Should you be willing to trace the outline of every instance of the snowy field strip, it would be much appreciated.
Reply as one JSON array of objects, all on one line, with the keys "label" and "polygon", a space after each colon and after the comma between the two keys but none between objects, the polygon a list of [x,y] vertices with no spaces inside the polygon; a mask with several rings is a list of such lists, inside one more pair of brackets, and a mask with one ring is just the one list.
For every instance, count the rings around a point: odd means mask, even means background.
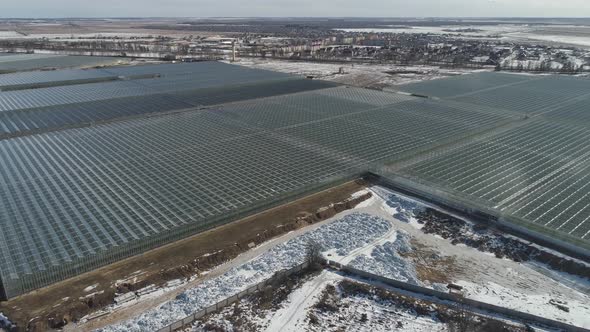
[{"label": "snowy field strip", "polygon": [[412,251],[409,241],[409,237],[407,233],[403,231],[397,231],[394,240],[390,240],[376,246],[369,252],[357,255],[348,265],[357,269],[393,279],[418,285],[422,284],[419,280],[414,267],[412,263],[399,254]]},{"label": "snowy field strip", "polygon": [[303,262],[305,255],[305,248],[310,241],[316,241],[326,248],[334,249],[337,254],[344,256],[356,249],[367,245],[375,239],[387,233],[392,227],[391,223],[381,218],[361,213],[354,213],[345,216],[330,224],[325,225],[309,233],[303,235],[278,246],[241,266],[232,269],[223,275],[214,279],[206,281],[194,288],[181,293],[177,298],[128,321],[102,329],[101,331],[107,332],[156,330],[237,293],[270,277],[277,271],[287,269]]},{"label": "snowy field strip", "polygon": [[471,299],[528,313],[542,317],[586,328],[590,328],[590,316],[588,313],[590,309],[590,303],[581,303],[575,300],[563,301],[569,312],[560,309],[555,305],[551,304],[553,297],[550,293],[541,295],[531,294],[523,294],[512,289],[507,288],[492,282],[482,285],[464,281],[460,281],[456,283],[463,287],[467,297]]}]

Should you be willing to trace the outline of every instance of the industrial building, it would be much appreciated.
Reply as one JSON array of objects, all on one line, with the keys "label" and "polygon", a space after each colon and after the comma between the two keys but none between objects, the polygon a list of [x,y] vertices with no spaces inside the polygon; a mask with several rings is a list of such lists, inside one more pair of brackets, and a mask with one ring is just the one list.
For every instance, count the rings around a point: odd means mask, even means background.
[{"label": "industrial building", "polygon": [[[506,214],[507,218],[540,234],[556,233],[561,240],[586,250],[590,233],[587,181],[590,131],[578,122],[590,119],[578,106],[586,100],[586,79],[491,74],[480,74],[407,86],[408,92],[432,98],[362,89],[215,62],[137,66],[73,71],[0,75],[0,244],[0,289],[4,298],[10,298],[200,232],[370,172],[434,188],[432,195],[447,193]],[[519,101],[530,93],[530,99],[545,98],[538,106]],[[544,196],[556,204],[549,205],[536,198]]]}]

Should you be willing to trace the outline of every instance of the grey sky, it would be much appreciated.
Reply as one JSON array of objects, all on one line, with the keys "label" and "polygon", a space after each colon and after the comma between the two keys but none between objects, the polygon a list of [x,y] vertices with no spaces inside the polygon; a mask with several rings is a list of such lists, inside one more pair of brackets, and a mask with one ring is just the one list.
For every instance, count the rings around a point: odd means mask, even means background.
[{"label": "grey sky", "polygon": [[590,17],[590,0],[300,0],[296,1],[292,0],[0,0],[0,17],[103,17],[176,16],[189,17],[232,16],[238,17],[251,16],[315,16],[402,17],[406,16],[417,17],[447,16],[456,17],[464,16],[477,17],[490,17],[494,16],[505,17],[525,16],[544,17]]}]

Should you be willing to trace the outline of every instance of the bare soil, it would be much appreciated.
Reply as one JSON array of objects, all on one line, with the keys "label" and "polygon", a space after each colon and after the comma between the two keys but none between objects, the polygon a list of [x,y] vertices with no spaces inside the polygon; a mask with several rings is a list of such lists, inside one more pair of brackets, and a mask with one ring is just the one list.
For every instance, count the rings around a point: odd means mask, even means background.
[{"label": "bare soil", "polygon": [[[196,235],[101,268],[1,303],[0,310],[19,326],[19,330],[42,331],[69,322],[77,320],[112,303],[116,293],[123,293],[136,290],[152,284],[159,286],[170,280],[186,278],[210,269],[230,260],[251,247],[283,234],[328,218],[339,212],[353,207],[368,197],[361,197],[355,200],[349,200],[351,194],[366,187],[362,179],[344,184],[226,225]],[[84,288],[97,285],[89,291]]]},{"label": "bare soil", "polygon": [[[325,292],[332,293],[333,303],[339,303],[338,297],[342,298],[358,296],[367,296],[375,300],[379,300],[392,303],[394,307],[410,309],[418,316],[432,317],[442,322],[447,324],[449,331],[466,332],[470,331],[491,332],[522,332],[527,331],[525,327],[510,325],[504,322],[486,317],[480,316],[466,311],[460,307],[440,305],[426,300],[395,293],[385,289],[348,280],[342,280],[338,286],[341,292],[330,292],[328,288]],[[398,328],[403,330],[403,324],[398,322]],[[340,310],[337,305],[336,311]]]},{"label": "bare soil", "polygon": [[461,270],[461,267],[456,265],[455,258],[454,256],[446,256],[442,257],[432,248],[426,246],[414,239],[411,240],[413,250],[405,253],[399,253],[405,258],[411,259],[415,267],[418,276],[421,281],[427,281],[431,283],[451,283],[455,278],[456,272]]},{"label": "bare soil", "polygon": [[590,266],[579,261],[566,258],[535,246],[514,237],[507,236],[496,230],[483,224],[469,224],[464,221],[437,211],[433,209],[427,208],[416,216],[420,223],[424,224],[422,231],[427,234],[433,234],[438,235],[445,239],[449,239],[453,245],[462,244],[476,249],[480,251],[493,253],[498,258],[506,258],[516,262],[536,261],[545,264],[554,270],[564,272],[584,278],[590,278]]}]

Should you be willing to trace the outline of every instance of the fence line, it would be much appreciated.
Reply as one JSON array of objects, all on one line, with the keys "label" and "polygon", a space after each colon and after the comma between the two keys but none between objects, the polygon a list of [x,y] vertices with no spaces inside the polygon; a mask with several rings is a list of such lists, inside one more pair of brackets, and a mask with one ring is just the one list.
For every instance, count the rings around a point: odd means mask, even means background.
[{"label": "fence line", "polygon": [[290,269],[277,272],[273,276],[238,293],[222,300],[210,306],[200,310],[182,319],[172,323],[156,331],[158,332],[172,332],[187,326],[206,315],[217,311],[247,296],[264,289],[265,286],[306,269],[309,267],[309,263],[305,262]]},{"label": "fence line", "polygon": [[[474,300],[457,296],[458,295],[438,291],[428,288],[388,278],[357,269],[332,261],[326,260],[324,262],[327,267],[333,268],[365,279],[374,280],[395,288],[432,297],[466,306],[468,310],[473,308],[513,318],[521,321],[540,324],[546,326],[559,329],[570,332],[590,332],[590,330],[527,313]],[[221,309],[234,303],[247,296],[263,290],[265,286],[301,271],[309,267],[308,261],[289,269],[278,272],[270,278],[252,286],[234,295],[220,301],[208,307],[202,309],[182,319],[172,323],[158,330],[157,332],[172,332],[188,326],[198,320],[209,314],[216,312]]]},{"label": "fence line", "polygon": [[457,296],[453,294],[442,292],[427,288],[377,275],[360,270],[336,262],[328,261],[325,263],[330,267],[340,270],[346,273],[367,279],[375,280],[390,286],[403,290],[449,301],[464,305],[468,308],[474,308],[502,315],[508,317],[515,318],[521,321],[535,323],[550,327],[559,329],[570,332],[590,332],[590,330],[561,322],[530,314],[511,309]]}]

